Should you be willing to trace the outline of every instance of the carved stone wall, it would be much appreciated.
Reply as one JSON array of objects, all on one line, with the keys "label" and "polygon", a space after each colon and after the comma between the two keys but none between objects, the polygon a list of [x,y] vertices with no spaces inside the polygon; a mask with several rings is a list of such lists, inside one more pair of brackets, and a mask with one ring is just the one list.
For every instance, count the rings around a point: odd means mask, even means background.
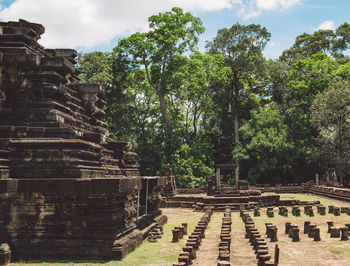
[{"label": "carved stone wall", "polygon": [[[0,241],[10,244],[14,258],[121,258],[141,243],[146,233],[145,228],[166,220],[158,210],[157,195],[149,198],[150,214],[137,217],[137,190],[144,191],[137,161],[137,154],[132,151],[131,143],[116,141],[109,137],[109,133],[103,120],[104,116],[105,95],[103,87],[97,84],[81,84],[75,66],[76,51],[71,49],[44,49],[37,41],[45,30],[42,25],[20,20],[16,22],[0,22]],[[161,178],[155,178],[156,182],[149,193],[154,196],[165,183]]]}]

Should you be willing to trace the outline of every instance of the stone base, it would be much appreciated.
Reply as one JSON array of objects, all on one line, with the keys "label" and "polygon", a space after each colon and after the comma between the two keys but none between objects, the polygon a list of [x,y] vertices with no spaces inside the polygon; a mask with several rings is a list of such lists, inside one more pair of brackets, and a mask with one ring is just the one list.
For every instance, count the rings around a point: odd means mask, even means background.
[{"label": "stone base", "polygon": [[124,237],[119,239],[114,242],[114,246],[112,250],[114,259],[121,260],[128,254],[135,250],[147,237],[150,231],[154,228],[159,225],[164,225],[167,221],[167,217],[164,215],[155,215],[155,218],[152,217],[153,215],[149,216],[145,216],[139,219],[140,227],[147,226],[142,230],[138,229],[129,234]]},{"label": "stone base", "polygon": [[223,196],[219,197],[205,196],[195,196],[197,195],[189,196],[184,196],[178,195],[176,196],[167,198],[165,206],[168,207],[180,207],[195,208],[201,210],[206,206],[214,206],[216,211],[217,210],[223,211],[225,208],[225,206],[229,206],[233,210],[239,210],[241,207],[245,209],[254,209],[254,207],[262,206],[278,206],[280,201],[280,195],[271,195],[249,196],[242,196],[244,195],[236,196]]},{"label": "stone base", "polygon": [[[149,231],[156,226],[165,224],[166,219],[157,208],[157,204],[150,204],[148,213],[137,218],[137,191],[141,186],[141,178],[124,178],[116,179],[101,179],[81,180],[77,179],[51,180],[47,179],[25,180],[0,180],[0,238],[1,243],[6,242],[11,246],[13,260],[25,259],[103,259],[110,260],[121,259],[140,245],[147,236]],[[157,195],[151,194],[154,203]]]}]

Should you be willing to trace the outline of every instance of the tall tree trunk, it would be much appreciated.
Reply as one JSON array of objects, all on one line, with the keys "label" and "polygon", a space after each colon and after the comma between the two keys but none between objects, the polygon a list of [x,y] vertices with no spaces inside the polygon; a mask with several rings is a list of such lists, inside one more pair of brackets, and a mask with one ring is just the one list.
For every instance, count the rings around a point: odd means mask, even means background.
[{"label": "tall tree trunk", "polygon": [[[238,73],[234,72],[234,78],[233,82],[234,90],[234,106],[233,110],[234,122],[234,136],[235,144],[236,146],[239,142],[239,84],[237,74]],[[235,163],[237,164],[236,173],[236,180],[240,179],[239,178],[239,160],[237,157]],[[236,184],[237,186],[239,185],[237,184]],[[237,189],[239,188],[237,187],[236,187]]]},{"label": "tall tree trunk", "polygon": [[168,134],[172,132],[172,124],[170,119],[168,113],[164,96],[161,92],[159,88],[157,88],[156,91],[159,100],[161,112],[163,119],[165,123],[165,128]]},{"label": "tall tree trunk", "polygon": [[234,137],[235,143],[238,143],[239,141],[239,87],[237,74],[235,71],[234,76],[233,82],[234,96],[234,106],[233,110],[234,114]]},{"label": "tall tree trunk", "polygon": [[[149,62],[148,64],[145,57],[143,57],[144,64],[147,78],[150,84],[155,90],[157,94],[160,104],[161,113],[165,123],[165,127],[168,134],[172,134],[172,124],[170,118],[169,118],[167,109],[165,101],[164,95],[161,91],[161,88],[159,84],[155,84],[152,79],[149,70]],[[163,61],[160,74],[162,75],[164,71],[165,67],[165,64],[167,57],[169,51],[168,51],[165,56],[163,60]]]}]

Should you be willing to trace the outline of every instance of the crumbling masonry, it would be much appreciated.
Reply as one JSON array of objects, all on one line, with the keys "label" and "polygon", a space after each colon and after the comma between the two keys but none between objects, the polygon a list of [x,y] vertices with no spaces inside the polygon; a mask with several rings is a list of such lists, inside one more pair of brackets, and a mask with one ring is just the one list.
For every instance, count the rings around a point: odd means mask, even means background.
[{"label": "crumbling masonry", "polygon": [[44,49],[37,41],[44,32],[42,25],[20,20],[17,22],[0,22],[0,243],[8,243],[12,250],[12,256],[17,259],[40,258],[93,258],[120,259],[139,245],[153,227],[163,224],[167,219],[158,210],[160,195],[160,188],[165,185],[166,177],[139,177],[137,154],[132,152],[130,143],[114,141],[110,136],[103,121],[105,100],[104,89],[98,84],[81,84],[74,66],[77,53],[71,49]]}]

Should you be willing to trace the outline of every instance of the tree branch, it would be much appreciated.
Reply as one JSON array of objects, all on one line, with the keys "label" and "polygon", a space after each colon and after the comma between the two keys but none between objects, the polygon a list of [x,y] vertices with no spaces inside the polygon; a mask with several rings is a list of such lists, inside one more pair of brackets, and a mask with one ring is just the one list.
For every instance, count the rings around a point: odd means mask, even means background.
[{"label": "tree branch", "polygon": [[145,67],[146,74],[147,78],[151,85],[155,90],[157,90],[157,86],[154,84],[150,75],[148,67],[148,62],[147,64],[145,56],[143,56],[143,60]]},{"label": "tree branch", "polygon": [[168,48],[163,59],[161,66],[160,74],[163,74],[165,70],[165,65],[168,55],[170,51],[170,48]]}]

